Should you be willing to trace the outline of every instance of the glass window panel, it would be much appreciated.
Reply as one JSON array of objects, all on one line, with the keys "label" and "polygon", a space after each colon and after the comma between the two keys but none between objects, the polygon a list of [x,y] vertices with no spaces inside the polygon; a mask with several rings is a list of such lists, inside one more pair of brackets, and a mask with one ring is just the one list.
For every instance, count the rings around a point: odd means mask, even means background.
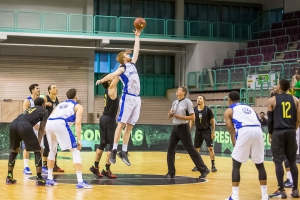
[{"label": "glass window panel", "polygon": [[110,9],[111,12],[110,13],[111,16],[120,16],[120,0],[111,0],[111,4]]},{"label": "glass window panel", "polygon": [[175,3],[173,2],[166,2],[165,4],[165,8],[164,13],[165,17],[163,18],[168,19],[175,19]]},{"label": "glass window panel", "polygon": [[156,18],[163,19],[165,18],[165,2],[158,1],[157,3],[157,7]]},{"label": "glass window panel", "polygon": [[208,12],[209,14],[208,9],[208,5],[204,4],[199,4],[199,13],[198,11],[199,15],[199,21],[208,21]]},{"label": "glass window panel", "polygon": [[189,20],[197,21],[198,19],[198,4],[192,3],[190,3],[189,6]]},{"label": "glass window panel", "polygon": [[159,75],[164,74],[165,74],[165,57],[167,56],[163,56],[159,55],[160,56],[155,56],[155,74],[161,74]]},{"label": "glass window panel", "polygon": [[100,72],[99,59],[99,54],[97,53],[95,53],[94,60],[94,71],[95,73]]},{"label": "glass window panel", "polygon": [[131,13],[131,0],[121,0],[122,2],[121,8],[122,6],[121,13],[122,11],[121,16],[125,17],[129,17],[132,16]]},{"label": "glass window panel", "polygon": [[106,53],[101,53],[99,54],[100,68],[100,72],[103,73],[109,73],[110,68],[108,62],[108,54]]},{"label": "glass window panel", "polygon": [[101,0],[101,1],[99,0],[99,15],[109,15],[109,0]]},{"label": "glass window panel", "polygon": [[138,72],[138,74],[144,74],[143,67],[144,59],[144,55],[139,55],[138,59],[136,63],[136,68]]},{"label": "glass window panel", "polygon": [[175,67],[175,63],[174,58],[175,60],[174,56],[165,56],[166,75],[174,75]]},{"label": "glass window panel", "polygon": [[241,23],[244,23],[249,24],[250,22],[249,23],[250,15],[250,11],[249,13],[250,8],[248,7],[242,7],[241,16],[240,14],[241,18]]},{"label": "glass window panel", "polygon": [[218,18],[219,17],[218,12],[218,6],[216,5],[209,5],[209,17],[208,21],[213,22],[217,22],[219,21]]},{"label": "glass window panel", "polygon": [[230,22],[230,19],[229,6],[222,6],[222,13],[221,17],[222,15],[221,20],[223,22]]},{"label": "glass window panel", "polygon": [[155,18],[155,3],[152,1],[146,1],[145,4],[145,15],[142,15],[146,18]]},{"label": "glass window panel", "polygon": [[232,6],[231,9],[231,14],[232,12],[231,17],[231,23],[240,23],[240,7],[236,6]]},{"label": "glass window panel", "polygon": [[145,74],[154,74],[154,56],[152,55],[145,55],[144,60],[144,70]]},{"label": "glass window panel", "polygon": [[110,72],[113,72],[117,70],[120,64],[120,62],[119,64],[116,60],[116,58],[118,54],[110,54]]},{"label": "glass window panel", "polygon": [[144,2],[139,0],[140,1],[136,1],[135,4],[135,16],[143,16],[144,14]]}]

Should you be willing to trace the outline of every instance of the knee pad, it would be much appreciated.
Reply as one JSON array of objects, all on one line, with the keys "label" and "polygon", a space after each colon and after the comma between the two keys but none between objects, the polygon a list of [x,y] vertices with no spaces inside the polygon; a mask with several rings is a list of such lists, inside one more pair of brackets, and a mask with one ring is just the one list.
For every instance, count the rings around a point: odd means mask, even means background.
[{"label": "knee pad", "polygon": [[36,167],[41,167],[42,165],[42,157],[41,152],[34,152],[35,156],[35,163]]},{"label": "knee pad", "polygon": [[81,160],[80,151],[74,148],[72,149],[70,149],[70,151],[73,155],[73,164],[80,164],[81,162]]},{"label": "knee pad", "polygon": [[99,144],[98,149],[104,151],[104,150],[107,145],[104,143],[100,143],[100,146]]},{"label": "knee pad", "polygon": [[258,164],[255,164],[257,169],[259,173],[259,180],[267,180],[267,177],[266,172],[264,166],[264,164],[262,163]]},{"label": "knee pad", "polygon": [[48,157],[48,159],[54,161],[55,159],[56,152],[54,152],[50,151]]}]

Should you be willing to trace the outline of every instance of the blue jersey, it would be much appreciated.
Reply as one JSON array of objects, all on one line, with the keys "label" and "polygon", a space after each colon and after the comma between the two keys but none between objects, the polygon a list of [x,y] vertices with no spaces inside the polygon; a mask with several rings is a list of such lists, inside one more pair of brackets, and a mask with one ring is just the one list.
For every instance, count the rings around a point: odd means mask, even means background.
[{"label": "blue jersey", "polygon": [[31,109],[33,107],[35,107],[35,105],[33,100],[31,96],[30,95],[27,99],[30,103],[30,105]]},{"label": "blue jersey", "polygon": [[123,93],[135,96],[139,96],[140,94],[140,81],[138,73],[134,63],[130,62],[122,65],[125,69],[125,70],[120,76],[120,78],[123,84]]},{"label": "blue jersey", "polygon": [[231,105],[230,104],[229,108],[232,108],[233,111],[232,122],[235,128],[235,129],[237,133],[239,129],[243,127],[260,127],[261,125],[261,124],[258,119],[258,117],[254,110],[249,106],[244,104],[239,103],[235,103]]}]

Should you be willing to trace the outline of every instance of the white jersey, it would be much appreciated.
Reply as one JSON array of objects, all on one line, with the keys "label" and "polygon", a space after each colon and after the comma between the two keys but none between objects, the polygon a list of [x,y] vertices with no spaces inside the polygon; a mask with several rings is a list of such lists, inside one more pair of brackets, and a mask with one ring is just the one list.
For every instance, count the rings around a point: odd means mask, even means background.
[{"label": "white jersey", "polygon": [[74,108],[77,103],[75,101],[71,100],[65,100],[67,101],[58,104],[55,109],[49,117],[49,120],[53,120],[60,119],[65,120],[66,123],[67,121],[70,126],[75,122],[76,118],[76,114]]},{"label": "white jersey", "polygon": [[260,127],[261,125],[261,124],[258,119],[258,117],[254,110],[249,106],[244,104],[238,103],[236,103],[231,105],[228,107],[233,109],[233,113],[232,122],[234,125],[236,131],[237,133],[239,129],[243,127]]},{"label": "white jersey", "polygon": [[135,96],[139,96],[140,94],[140,81],[138,73],[134,63],[130,62],[122,65],[125,69],[124,74],[123,72],[120,76],[120,78],[123,84],[123,93]]},{"label": "white jersey", "polygon": [[31,96],[30,95],[27,99],[30,103],[30,108],[35,107],[35,105],[33,100]]}]

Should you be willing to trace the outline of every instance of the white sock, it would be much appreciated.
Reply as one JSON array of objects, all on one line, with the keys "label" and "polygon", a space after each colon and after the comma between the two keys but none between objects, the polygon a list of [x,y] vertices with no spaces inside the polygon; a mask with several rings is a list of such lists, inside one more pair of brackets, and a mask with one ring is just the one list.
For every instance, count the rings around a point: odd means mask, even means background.
[{"label": "white sock", "polygon": [[128,146],[127,144],[123,144],[122,147],[122,151],[127,152]]},{"label": "white sock", "polygon": [[287,173],[287,178],[291,181],[289,182],[293,183],[293,179],[290,171],[285,172]]},{"label": "white sock", "polygon": [[262,194],[263,195],[269,194],[267,192],[267,185],[260,185],[261,190]]},{"label": "white sock", "polygon": [[49,169],[48,167],[48,179],[53,180],[53,169]]},{"label": "white sock", "polygon": [[83,182],[82,173],[81,171],[77,171],[76,173],[78,182],[79,183]]},{"label": "white sock", "polygon": [[239,199],[239,186],[232,186],[232,198],[235,200],[235,199]]},{"label": "white sock", "polygon": [[28,167],[28,163],[29,159],[23,159],[24,163],[24,168]]},{"label": "white sock", "polygon": [[113,150],[117,150],[118,144],[119,143],[113,143]]}]

